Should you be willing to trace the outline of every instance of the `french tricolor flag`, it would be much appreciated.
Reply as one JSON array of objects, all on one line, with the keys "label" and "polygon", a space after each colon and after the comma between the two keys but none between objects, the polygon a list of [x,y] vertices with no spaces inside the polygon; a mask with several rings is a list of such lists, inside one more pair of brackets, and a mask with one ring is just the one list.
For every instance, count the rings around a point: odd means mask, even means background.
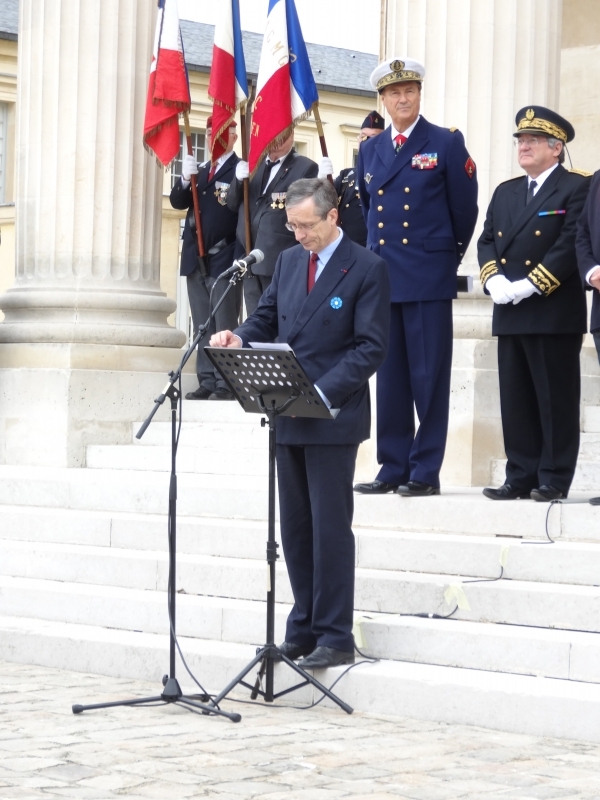
[{"label": "french tricolor flag", "polygon": [[180,140],[178,118],[180,113],[190,110],[191,102],[187,70],[185,61],[176,0],[159,0],[158,5],[159,9],[156,28],[152,61],[150,71],[143,137],[144,146],[154,152],[157,159],[166,166],[176,157],[180,149]]},{"label": "french tricolor flag", "polygon": [[252,174],[264,157],[271,143],[285,139],[298,122],[309,116],[314,104],[318,101],[318,94],[295,6],[294,0],[270,0],[266,29],[263,41],[257,84],[257,96],[254,104],[249,159],[249,167]]},{"label": "french tricolor flag", "polygon": [[246,103],[248,96],[248,84],[243,49],[240,19],[239,0],[221,0],[223,10],[221,18],[215,28],[215,36],[212,63],[208,90],[209,98],[213,101],[212,146],[211,159],[214,163],[226,150],[228,143],[228,127],[237,110]]}]

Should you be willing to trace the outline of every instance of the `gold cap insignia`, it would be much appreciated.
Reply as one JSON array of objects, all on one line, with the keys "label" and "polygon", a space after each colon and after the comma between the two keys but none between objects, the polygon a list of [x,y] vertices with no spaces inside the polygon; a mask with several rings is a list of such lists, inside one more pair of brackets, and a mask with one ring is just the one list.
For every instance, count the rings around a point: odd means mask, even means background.
[{"label": "gold cap insignia", "polygon": [[405,63],[400,60],[396,60],[390,64],[391,68],[393,72],[401,72],[405,67]]},{"label": "gold cap insignia", "polygon": [[531,121],[535,117],[535,113],[533,109],[532,110],[531,108],[526,111],[526,118]]}]

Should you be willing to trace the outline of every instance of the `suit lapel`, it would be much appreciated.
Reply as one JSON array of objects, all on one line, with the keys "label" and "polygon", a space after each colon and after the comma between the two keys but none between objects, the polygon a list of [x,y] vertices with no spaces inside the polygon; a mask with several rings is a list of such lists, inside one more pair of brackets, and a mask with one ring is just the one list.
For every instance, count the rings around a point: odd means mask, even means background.
[{"label": "suit lapel", "polygon": [[293,149],[285,158],[280,167],[277,173],[266,189],[264,194],[270,194],[276,191],[276,187],[278,184],[289,171],[293,164],[295,151]]},{"label": "suit lapel", "polygon": [[[540,209],[548,200],[557,189],[557,185],[565,170],[560,164],[544,182],[542,186],[528,205],[527,205],[515,216],[513,225],[507,233],[503,240],[502,252],[504,252],[508,246],[527,223],[537,214]],[[528,182],[526,178],[524,179],[526,186]]]},{"label": "suit lapel", "polygon": [[390,181],[408,162],[412,160],[412,157],[422,151],[429,138],[427,122],[422,116],[407,140],[398,153],[395,152],[394,145],[391,140],[390,128],[381,136],[377,137],[376,146],[377,154],[386,166],[387,172],[384,183]]}]

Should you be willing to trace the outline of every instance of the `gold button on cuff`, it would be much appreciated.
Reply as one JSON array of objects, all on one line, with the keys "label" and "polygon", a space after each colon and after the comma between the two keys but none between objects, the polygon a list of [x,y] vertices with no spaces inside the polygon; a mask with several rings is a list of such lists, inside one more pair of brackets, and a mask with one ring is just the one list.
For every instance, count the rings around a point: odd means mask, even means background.
[{"label": "gold button on cuff", "polygon": [[384,223],[382,222],[381,221],[378,225],[379,228],[383,228],[384,227]]},{"label": "gold button on cuff", "polygon": [[502,235],[503,235],[501,231],[498,231],[497,235],[500,237],[502,237]]},{"label": "gold button on cuff", "polygon": [[382,189],[378,190],[378,192],[380,196],[384,194],[384,190]]},{"label": "gold button on cuff", "polygon": [[410,193],[410,189],[409,187],[405,187],[405,193]]},{"label": "gold button on cuff", "polygon": [[535,230],[535,235],[537,236],[541,236],[541,231],[537,230],[536,232]]},{"label": "gold button on cuff", "polygon": [[409,205],[405,205],[404,208],[404,210],[409,210],[410,208],[410,206]]},{"label": "gold button on cuff", "polygon": [[378,206],[378,209],[377,209],[380,213],[383,209],[383,206]]},{"label": "gold button on cuff", "polygon": [[525,264],[526,266],[530,266],[531,265],[531,261],[530,260],[526,260]]},{"label": "gold button on cuff", "polygon": [[501,260],[501,264],[505,265],[507,263],[506,260],[507,259],[502,258]]},{"label": "gold button on cuff", "polygon": [[385,240],[381,239],[380,239],[379,243],[380,245],[384,245],[385,244]]},{"label": "gold button on cuff", "polygon": [[408,222],[404,222],[403,225],[405,228],[409,227],[409,223]]},{"label": "gold button on cuff", "polygon": [[408,244],[408,239],[403,239],[402,242],[404,245]]}]

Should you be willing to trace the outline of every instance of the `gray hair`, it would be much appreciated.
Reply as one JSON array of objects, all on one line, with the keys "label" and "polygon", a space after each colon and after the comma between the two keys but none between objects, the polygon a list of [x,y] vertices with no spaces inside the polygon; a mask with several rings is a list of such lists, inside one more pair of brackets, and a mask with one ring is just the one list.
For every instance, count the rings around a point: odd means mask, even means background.
[{"label": "gray hair", "polygon": [[286,196],[286,207],[289,208],[298,205],[311,197],[313,200],[318,214],[324,219],[330,210],[338,208],[338,198],[337,193],[332,183],[328,179],[313,178],[309,179],[301,179],[292,183],[288,189]]},{"label": "gray hair", "polygon": [[558,163],[562,164],[565,160],[565,145],[562,140],[555,137],[547,137],[547,141],[549,148],[554,149],[557,143],[561,143],[562,147],[558,157]]}]

